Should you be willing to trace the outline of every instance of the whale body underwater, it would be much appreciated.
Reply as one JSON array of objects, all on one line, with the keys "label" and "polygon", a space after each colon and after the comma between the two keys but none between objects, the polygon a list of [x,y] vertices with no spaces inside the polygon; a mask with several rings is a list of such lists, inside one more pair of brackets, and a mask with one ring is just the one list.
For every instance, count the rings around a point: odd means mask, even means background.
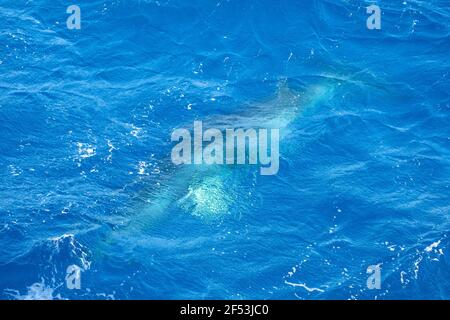
[{"label": "whale body underwater", "polygon": [[[170,172],[161,177],[157,185],[148,186],[140,197],[138,203],[132,206],[124,224],[116,227],[106,239],[104,243],[113,243],[126,240],[130,235],[145,234],[157,223],[176,210],[196,217],[206,222],[211,221],[217,221],[230,213],[235,202],[243,199],[240,187],[249,176],[249,172],[259,171],[253,166],[248,165],[206,164],[189,164],[173,165],[169,157],[167,161],[171,168]],[[204,127],[223,128],[256,128],[279,129],[280,135],[280,155],[287,158],[291,155],[300,151],[286,150],[283,146],[285,142],[287,146],[290,139],[294,139],[292,124],[307,114],[313,113],[317,106],[331,99],[337,85],[336,81],[328,79],[302,89],[294,89],[289,86],[287,81],[280,82],[273,97],[264,102],[251,104],[240,113],[214,116],[203,120]]]}]

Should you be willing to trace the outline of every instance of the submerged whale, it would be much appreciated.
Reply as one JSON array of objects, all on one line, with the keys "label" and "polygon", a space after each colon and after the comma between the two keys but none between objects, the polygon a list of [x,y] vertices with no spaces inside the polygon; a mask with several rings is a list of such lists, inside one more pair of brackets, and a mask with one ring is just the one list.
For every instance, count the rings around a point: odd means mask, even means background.
[{"label": "submerged whale", "polygon": [[[249,165],[183,164],[177,166],[173,165],[170,174],[163,175],[157,185],[146,189],[143,201],[134,206],[126,224],[113,231],[108,241],[114,241],[111,239],[123,239],[132,234],[145,234],[150,227],[163,218],[174,208],[192,215],[206,221],[213,221],[224,216],[229,213],[233,204],[241,198],[239,188],[246,176],[242,171],[249,170]],[[336,87],[336,82],[329,79],[303,89],[293,89],[287,80],[280,82],[273,97],[266,101],[249,105],[241,113],[216,116],[203,120],[204,126],[219,128],[275,128],[280,130],[280,142],[281,152],[283,157],[283,144],[292,133],[293,123],[302,118],[304,114],[312,111],[318,105],[331,98]]]}]

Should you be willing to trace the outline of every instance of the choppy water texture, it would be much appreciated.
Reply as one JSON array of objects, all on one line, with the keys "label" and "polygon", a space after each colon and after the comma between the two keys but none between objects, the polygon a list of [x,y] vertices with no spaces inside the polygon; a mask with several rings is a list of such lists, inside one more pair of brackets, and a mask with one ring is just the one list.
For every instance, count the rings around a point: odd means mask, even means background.
[{"label": "choppy water texture", "polygon": [[[366,6],[373,2],[325,0],[319,1],[137,1],[81,1],[81,30],[66,29],[68,1],[0,1],[0,299],[252,298],[257,299],[336,299],[450,298],[450,195],[450,64],[449,1],[376,1],[382,11],[382,30],[366,29]],[[174,168],[170,161],[170,134],[174,128],[191,124],[194,119],[226,119],[231,127],[235,118],[251,122],[254,108],[266,123],[292,111],[290,105],[303,109],[287,122],[288,133],[281,143],[280,172],[274,176],[261,176],[254,166],[188,169]],[[381,265],[381,290],[369,290],[366,286],[368,265]],[[81,289],[68,290],[65,271],[71,264],[81,268]],[[324,97],[313,96],[318,85],[330,89]],[[284,85],[296,94],[277,100]]]}]

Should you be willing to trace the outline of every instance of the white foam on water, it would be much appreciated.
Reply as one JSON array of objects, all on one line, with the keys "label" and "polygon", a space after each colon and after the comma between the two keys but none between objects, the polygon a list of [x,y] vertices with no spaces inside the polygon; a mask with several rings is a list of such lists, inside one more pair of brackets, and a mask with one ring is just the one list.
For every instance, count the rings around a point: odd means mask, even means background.
[{"label": "white foam on water", "polygon": [[438,247],[441,242],[441,240],[440,240],[438,241],[437,241],[431,244],[425,248],[426,253],[427,252],[431,252],[433,249]]},{"label": "white foam on water", "polygon": [[61,245],[67,238],[70,246],[71,253],[77,258],[78,258],[82,269],[86,270],[90,269],[91,262],[87,259],[88,255],[88,250],[81,244],[76,240],[74,234],[63,234],[63,235],[56,237],[49,238],[50,241],[52,241],[55,249],[55,253],[58,253],[61,249]]},{"label": "white foam on water", "polygon": [[302,283],[293,283],[285,280],[285,283],[291,286],[296,287],[301,287],[308,291],[308,292],[312,292],[316,291],[321,292],[325,292],[325,291],[319,288],[309,287],[306,284]]},{"label": "white foam on water", "polygon": [[[412,278],[416,280],[419,278],[419,275],[421,264],[426,261],[432,261],[436,262],[440,261],[440,257],[444,255],[444,252],[442,248],[437,249],[441,243],[443,238],[432,243],[424,248],[423,251],[419,250],[416,250],[416,257],[414,260],[412,268],[410,271],[410,273],[412,269]],[[405,271],[400,271],[400,281],[403,285],[407,285],[410,281],[407,277],[408,273]]]},{"label": "white foam on water", "polygon": [[[290,286],[295,287],[300,287],[304,289],[309,292],[316,292],[314,291],[321,292],[326,292],[322,289],[314,287],[310,287],[304,283],[296,282],[292,282],[284,279],[284,283]],[[300,270],[303,263],[307,261],[308,260],[302,260],[300,263],[292,267],[291,272],[290,270],[284,278],[292,278],[296,273],[296,272]],[[298,296],[294,293],[297,298]]]},{"label": "white foam on water", "polygon": [[80,159],[90,158],[96,154],[96,149],[93,145],[85,143],[77,142],[78,154]]},{"label": "white foam on water", "polygon": [[230,195],[226,192],[226,188],[224,184],[223,177],[219,175],[215,176],[210,176],[201,180],[201,183],[197,184],[192,184],[189,188],[188,194],[181,199],[180,200],[180,206],[194,216],[209,220],[222,217],[229,213]]},{"label": "white foam on water", "polygon": [[41,279],[41,282],[34,283],[27,288],[27,293],[22,295],[20,293],[18,290],[6,289],[6,294],[8,294],[14,298],[18,300],[53,300],[57,299],[60,300],[64,299],[59,295],[61,294],[54,295],[55,288],[45,285],[44,279]]}]

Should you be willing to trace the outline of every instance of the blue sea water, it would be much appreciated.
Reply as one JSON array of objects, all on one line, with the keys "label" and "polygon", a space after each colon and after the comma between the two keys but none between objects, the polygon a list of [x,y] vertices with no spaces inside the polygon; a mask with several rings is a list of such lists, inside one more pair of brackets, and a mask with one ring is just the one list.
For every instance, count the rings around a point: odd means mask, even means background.
[{"label": "blue sea water", "polygon": [[[134,0],[120,1],[0,0],[0,299],[450,299],[450,3],[446,0],[421,1],[291,0]],[[241,168],[229,179],[197,190],[197,196],[207,200],[186,207],[175,201],[163,209],[163,216],[147,226],[145,220],[155,204],[170,200],[162,185],[182,200],[186,190],[173,189],[181,178],[170,161],[171,131],[199,119],[245,113],[247,106],[271,101],[283,81],[303,93],[320,82],[334,83],[333,95],[318,102],[291,125],[289,139],[281,141],[280,171],[275,176],[260,176],[256,167]],[[381,30],[368,30],[366,6],[375,3],[381,7]],[[81,8],[81,30],[68,30],[66,8],[73,3]],[[69,289],[66,279],[68,266],[80,267],[80,289]],[[367,288],[371,264],[381,267],[381,289]],[[267,121],[279,111],[268,108]],[[198,177],[186,181],[191,188]],[[206,210],[215,216],[203,217]]]}]

